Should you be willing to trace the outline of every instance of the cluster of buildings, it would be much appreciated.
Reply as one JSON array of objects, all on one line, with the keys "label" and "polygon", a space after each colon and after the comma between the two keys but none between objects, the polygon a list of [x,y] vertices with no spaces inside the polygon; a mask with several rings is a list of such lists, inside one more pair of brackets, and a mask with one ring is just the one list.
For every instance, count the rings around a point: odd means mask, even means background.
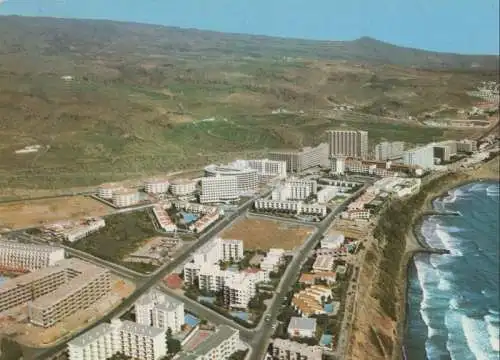
[{"label": "cluster of buildings", "polygon": [[291,303],[292,307],[302,316],[307,317],[314,315],[325,314],[324,302],[331,300],[332,293],[330,288],[328,286],[320,285],[313,285],[294,294]]},{"label": "cluster of buildings", "polygon": [[[251,299],[257,295],[257,284],[269,281],[269,271],[254,269],[249,269],[241,271],[230,268],[222,271],[218,262],[223,261],[239,262],[243,257],[243,242],[240,240],[226,240],[219,238],[215,238],[204,245],[193,254],[193,261],[184,265],[184,284],[193,285],[197,282],[199,289],[211,292],[222,292],[224,297],[224,304],[230,308],[246,309]],[[278,254],[274,254],[278,262],[280,261]]]},{"label": "cluster of buildings", "polygon": [[52,239],[58,239],[62,241],[67,241],[72,243],[84,238],[93,233],[98,231],[106,226],[105,220],[102,218],[96,217],[92,217],[77,221],[64,221],[46,225],[40,228],[41,233],[49,235]]},{"label": "cluster of buildings", "polygon": [[253,194],[258,188],[260,184],[269,182],[274,179],[282,179],[286,178],[287,171],[285,162],[266,159],[258,159],[256,160],[238,160],[226,165],[217,165],[213,164],[205,167],[205,176],[201,180],[201,186],[200,203],[211,203],[233,201],[237,201],[241,195],[248,194]]},{"label": "cluster of buildings", "polygon": [[[139,298],[134,305],[135,321],[121,320],[115,319],[108,323],[103,323],[68,343],[68,350],[69,360],[106,360],[119,353],[134,359],[149,360],[156,360],[163,359],[169,352],[167,341],[167,336],[175,336],[181,332],[185,323],[184,304],[156,290],[152,290]],[[181,342],[183,350],[175,355],[174,360],[193,360],[226,359],[240,348],[239,331],[227,326],[221,326],[214,330],[202,330],[196,325]]]},{"label": "cluster of buildings", "polygon": [[[324,217],[327,213],[327,208],[325,204],[319,204],[317,201],[319,192],[316,180],[303,180],[292,178],[282,183],[278,184],[272,192],[270,198],[262,198],[254,201],[254,208],[257,210],[267,210],[293,213],[298,215],[303,214]],[[322,200],[328,199],[328,201],[335,195],[331,192],[327,190],[326,192],[321,192],[320,196]]]},{"label": "cluster of buildings", "polygon": [[165,208],[169,209],[169,208],[173,207],[177,210],[181,211],[185,211],[196,214],[197,216],[196,220],[189,224],[188,230],[196,233],[200,233],[218,220],[224,214],[223,210],[222,210],[215,206],[210,206],[187,202],[188,201],[173,201],[165,203]]},{"label": "cluster of buildings", "polygon": [[[73,258],[60,260],[54,263],[48,260],[49,267],[42,267],[35,271],[9,280],[2,284],[0,288],[0,312],[22,305],[27,304],[29,319],[32,324],[46,328],[50,327],[77,311],[90,307],[111,291],[111,276],[109,270]],[[53,254],[59,258],[60,254],[54,250]],[[33,250],[39,250],[39,245],[34,245]],[[48,254],[48,250],[40,253]],[[33,257],[40,256],[33,253]]]}]

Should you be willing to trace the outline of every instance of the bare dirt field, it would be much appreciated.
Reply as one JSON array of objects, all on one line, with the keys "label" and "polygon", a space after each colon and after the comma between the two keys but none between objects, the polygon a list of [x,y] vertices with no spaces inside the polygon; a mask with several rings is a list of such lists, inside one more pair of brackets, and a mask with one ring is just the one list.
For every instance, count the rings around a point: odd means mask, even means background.
[{"label": "bare dirt field", "polygon": [[0,205],[0,229],[5,228],[10,228],[14,229],[40,225],[65,219],[76,219],[88,216],[101,216],[111,213],[111,208],[89,197],[81,196],[75,196],[73,197],[65,197],[49,199],[24,201],[6,203]]},{"label": "bare dirt field", "polygon": [[5,335],[12,338],[23,345],[31,347],[41,347],[50,346],[62,340],[67,336],[101,318],[113,308],[120,304],[123,297],[129,296],[136,287],[128,281],[112,276],[112,292],[102,298],[91,307],[76,312],[55,325],[46,329],[29,323],[27,306],[24,305],[4,312],[0,315],[0,335]]},{"label": "bare dirt field", "polygon": [[308,236],[312,233],[313,229],[309,227],[286,223],[273,220],[242,218],[233,224],[233,225],[222,232],[221,237],[227,239],[239,239],[243,240],[245,249],[258,249],[265,250],[271,248],[282,248],[286,250],[290,250],[302,244]]}]

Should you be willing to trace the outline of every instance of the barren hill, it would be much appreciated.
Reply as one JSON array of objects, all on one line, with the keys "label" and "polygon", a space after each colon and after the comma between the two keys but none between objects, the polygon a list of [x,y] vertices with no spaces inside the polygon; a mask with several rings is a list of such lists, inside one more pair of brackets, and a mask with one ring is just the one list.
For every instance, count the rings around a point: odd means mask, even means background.
[{"label": "barren hill", "polygon": [[[465,94],[481,81],[496,79],[497,57],[442,54],[398,47],[368,38],[347,42],[312,41],[232,34],[107,21],[15,17],[0,17],[0,183],[0,188],[49,188],[93,184],[105,181],[199,166],[208,162],[237,157],[262,155],[269,148],[292,147],[316,143],[324,139],[324,130],[339,127],[356,127],[368,130],[372,144],[382,138],[419,142],[465,134],[426,127],[409,117],[417,118],[428,111],[468,108],[478,101]],[[14,151],[35,144],[43,146],[38,152],[17,155]],[[338,110],[345,105],[352,106],[354,110]]]}]

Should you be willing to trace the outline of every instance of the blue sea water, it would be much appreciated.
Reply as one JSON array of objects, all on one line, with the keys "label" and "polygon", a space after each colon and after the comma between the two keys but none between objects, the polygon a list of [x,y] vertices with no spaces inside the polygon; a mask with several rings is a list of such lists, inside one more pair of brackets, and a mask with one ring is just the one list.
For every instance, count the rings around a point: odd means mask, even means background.
[{"label": "blue sea water", "polygon": [[450,249],[450,255],[429,255],[422,254],[415,257],[409,275],[408,304],[408,313],[405,345],[408,360],[495,360],[499,359],[500,318],[499,313],[499,184],[491,182],[480,182],[453,189],[449,194],[434,201],[434,207],[438,210],[458,211],[462,216],[430,216],[424,222],[420,230],[425,239],[432,247]]}]

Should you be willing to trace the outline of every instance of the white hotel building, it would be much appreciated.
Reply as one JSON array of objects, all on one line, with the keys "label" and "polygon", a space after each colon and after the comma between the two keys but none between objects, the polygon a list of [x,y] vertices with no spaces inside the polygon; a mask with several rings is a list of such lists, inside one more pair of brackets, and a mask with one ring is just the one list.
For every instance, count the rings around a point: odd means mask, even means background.
[{"label": "white hotel building", "polygon": [[166,334],[165,329],[146,326],[129,321],[112,320],[112,324],[104,323],[99,325],[68,343],[68,348],[69,360],[106,360],[118,352],[135,359],[146,360],[158,360],[167,355]]},{"label": "white hotel building", "polygon": [[167,193],[169,189],[170,184],[168,180],[168,179],[160,177],[156,178],[152,178],[145,181],[144,188],[145,192],[151,194],[156,194]]},{"label": "white hotel building", "polygon": [[[182,343],[184,350],[174,356],[173,360],[226,360],[230,358],[230,356],[241,348],[240,344],[239,331],[226,325],[221,325],[213,332],[207,333],[205,330],[205,334],[208,335],[202,343],[198,345],[198,331],[192,332]],[[191,343],[191,336],[193,339],[194,344]]]},{"label": "white hotel building", "polygon": [[14,270],[32,271],[55,265],[59,261],[65,258],[65,249],[51,246],[17,243],[18,242],[0,240],[0,268]]},{"label": "white hotel building", "polygon": [[213,203],[225,201],[234,201],[239,199],[238,180],[236,176],[222,176],[218,174],[213,177],[205,177],[201,179],[201,188],[200,203]]},{"label": "white hotel building", "polygon": [[434,148],[432,144],[408,150],[403,153],[403,161],[405,165],[412,166],[418,166],[424,169],[430,169],[434,167]]},{"label": "white hotel building", "polygon": [[114,192],[113,193],[112,197],[112,201],[115,206],[120,208],[125,207],[127,207],[135,205],[140,201],[139,193],[137,190],[133,189],[122,189]]},{"label": "white hotel building", "polygon": [[298,214],[316,215],[321,216],[326,216],[327,212],[327,208],[326,205],[318,204],[307,204],[300,201],[277,201],[269,199],[259,199],[254,201],[254,208],[257,210],[268,210],[285,211]]},{"label": "white hotel building", "polygon": [[175,196],[184,196],[192,194],[196,191],[197,180],[189,179],[179,179],[175,180],[172,180],[170,184],[170,192]]},{"label": "white hotel building", "polygon": [[135,305],[136,323],[166,330],[170,328],[173,334],[180,332],[181,328],[184,323],[184,303],[183,303],[172,298],[157,290],[153,290],[139,298]]}]

